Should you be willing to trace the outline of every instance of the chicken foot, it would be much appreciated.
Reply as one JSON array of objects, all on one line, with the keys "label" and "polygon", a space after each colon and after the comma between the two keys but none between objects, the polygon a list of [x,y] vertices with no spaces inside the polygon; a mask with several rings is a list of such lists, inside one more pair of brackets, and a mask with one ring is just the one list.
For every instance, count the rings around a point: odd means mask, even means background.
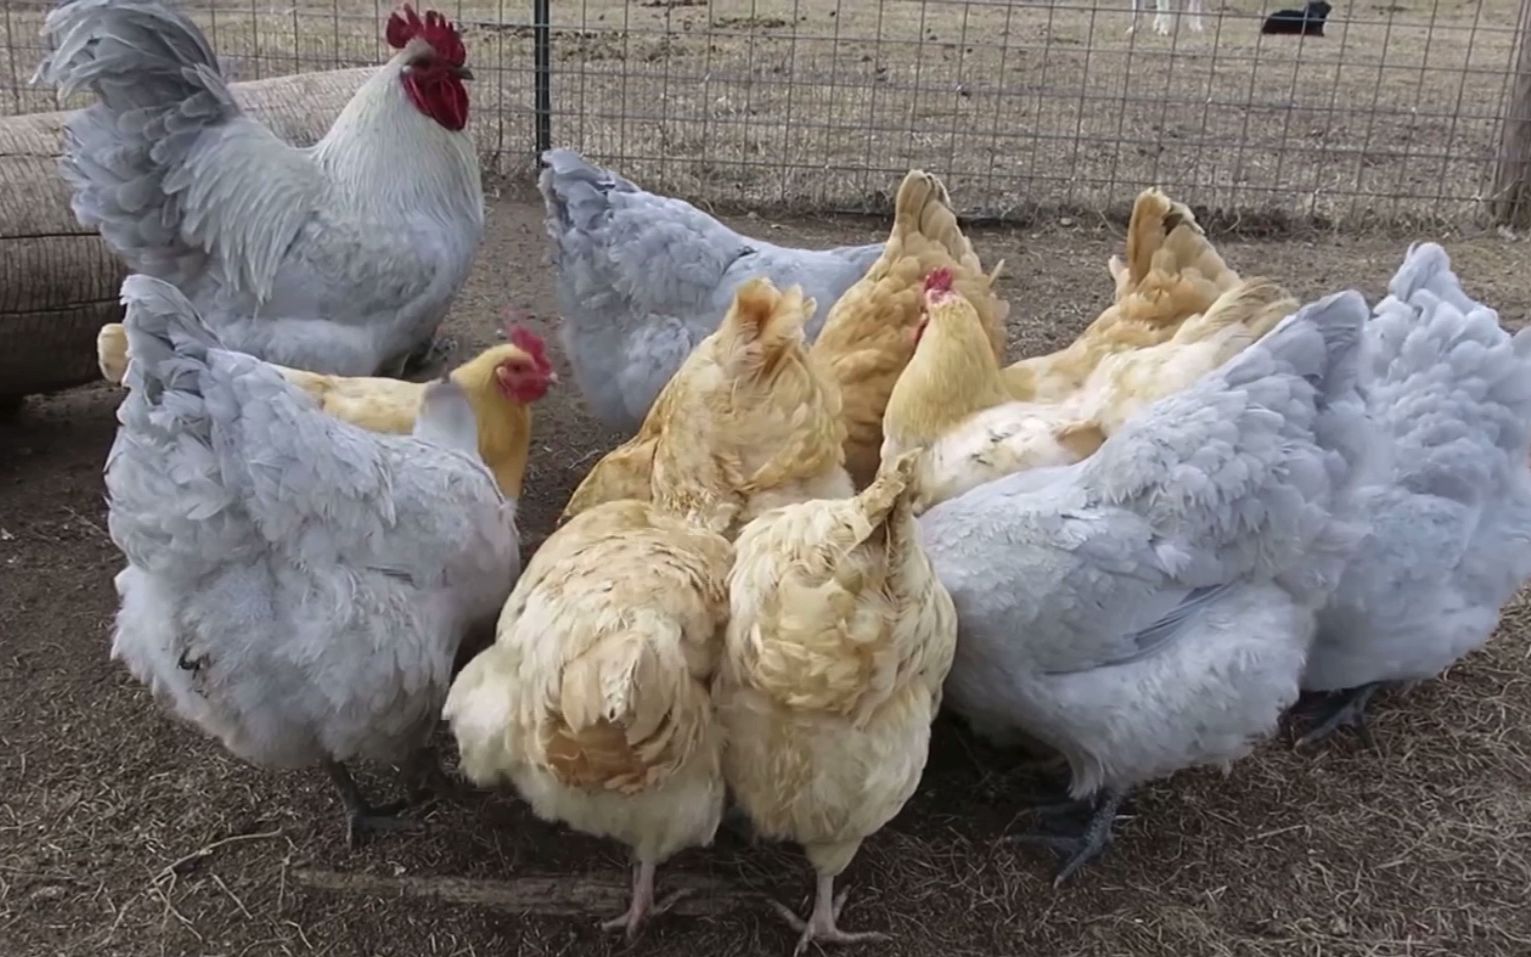
[{"label": "chicken foot", "polygon": [[1070,809],[1089,808],[1090,814],[1078,835],[1035,832],[1007,837],[1006,841],[1044,846],[1057,852],[1065,858],[1054,878],[1054,888],[1059,887],[1081,868],[1104,854],[1112,842],[1114,822],[1120,807],[1127,795],[1127,790],[1106,788],[1093,802],[1087,801],[1065,802],[1034,809],[1041,817],[1057,817],[1066,814]]},{"label": "chicken foot", "polygon": [[462,790],[458,782],[449,776],[442,768],[437,750],[427,743],[414,751],[400,768],[401,776],[407,790],[409,802],[415,804],[423,803],[430,798],[456,798],[461,796]]},{"label": "chicken foot", "polygon": [[650,861],[640,861],[633,865],[633,881],[629,908],[623,915],[601,922],[600,929],[607,931],[623,931],[628,942],[634,941],[648,920],[667,911],[688,894],[690,889],[678,890],[656,904],[654,887],[657,864]]},{"label": "chicken foot", "polygon": [[775,900],[768,902],[790,926],[801,934],[793,952],[793,957],[799,957],[811,943],[830,944],[851,944],[889,939],[888,935],[880,932],[847,932],[839,929],[837,923],[848,896],[848,889],[842,889],[837,897],[834,892],[832,875],[818,874],[814,906],[809,919],[805,922],[791,909]]},{"label": "chicken foot", "polygon": [[1316,696],[1317,704],[1299,707],[1299,712],[1316,720],[1315,724],[1294,742],[1294,750],[1301,751],[1327,738],[1343,727],[1353,727],[1366,747],[1375,746],[1367,722],[1366,708],[1373,695],[1384,686],[1383,682],[1374,682],[1349,689]]},{"label": "chicken foot", "polygon": [[348,843],[353,847],[358,845],[363,834],[403,829],[411,824],[397,816],[409,803],[404,800],[381,806],[374,806],[368,803],[343,763],[336,761],[326,761],[324,768],[340,795],[348,816]]}]

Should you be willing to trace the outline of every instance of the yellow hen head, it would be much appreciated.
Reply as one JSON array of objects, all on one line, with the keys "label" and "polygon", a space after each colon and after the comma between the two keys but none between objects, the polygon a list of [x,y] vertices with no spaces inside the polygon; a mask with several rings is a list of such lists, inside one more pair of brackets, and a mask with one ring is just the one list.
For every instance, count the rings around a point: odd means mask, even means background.
[{"label": "yellow hen head", "polygon": [[929,443],[971,414],[1010,400],[990,339],[972,302],[952,288],[952,271],[944,268],[933,271],[925,285],[925,311],[914,333],[916,340],[915,354],[897,381],[890,396],[884,419],[884,433],[902,450]]}]

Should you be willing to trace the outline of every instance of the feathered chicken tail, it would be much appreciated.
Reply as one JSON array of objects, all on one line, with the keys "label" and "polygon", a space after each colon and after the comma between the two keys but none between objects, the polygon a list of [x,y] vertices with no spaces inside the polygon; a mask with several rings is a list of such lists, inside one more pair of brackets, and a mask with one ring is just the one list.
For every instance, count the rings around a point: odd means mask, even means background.
[{"label": "feathered chicken tail", "polygon": [[639,613],[628,628],[604,636],[594,647],[565,664],[558,696],[559,715],[543,724],[540,743],[547,766],[566,785],[633,794],[658,784],[685,763],[703,743],[713,716],[708,689],[693,676],[681,648],[682,636],[676,623]]},{"label": "feathered chicken tail", "polygon": [[1198,278],[1210,283],[1216,291],[1225,291],[1238,281],[1238,277],[1217,252],[1187,205],[1173,200],[1155,187],[1141,192],[1135,203],[1129,224],[1126,247],[1126,262],[1113,256],[1108,267],[1115,281],[1117,299],[1138,288],[1157,274],[1159,281],[1181,278]]},{"label": "feathered chicken tail", "polygon": [[1531,332],[1523,330],[1513,336],[1504,331],[1495,312],[1466,296],[1443,248],[1432,243],[1413,246],[1390,286],[1392,294],[1379,305],[1368,328],[1367,402],[1374,418],[1394,441],[1393,475],[1407,490],[1467,503],[1479,503],[1503,486],[1502,475],[1524,473],[1531,450]]},{"label": "feathered chicken tail", "polygon": [[206,38],[190,17],[156,0],[73,0],[54,9],[46,19],[42,35],[50,49],[32,79],[53,86],[65,97],[89,89],[97,102],[69,117],[59,170],[73,190],[72,208],[83,225],[98,227],[104,239],[135,271],[173,278],[206,250],[186,240],[180,219],[185,211],[170,195],[185,185],[176,177],[202,131],[226,123],[241,113]]},{"label": "feathered chicken tail", "polygon": [[901,240],[917,235],[942,246],[954,260],[965,265],[977,263],[977,257],[969,241],[962,232],[946,188],[939,178],[930,173],[915,169],[906,174],[896,194],[889,247],[896,255]]},{"label": "feathered chicken tail", "polygon": [[477,459],[479,455],[478,426],[476,414],[465,389],[449,377],[445,376],[428,384],[423,391],[412,432],[415,437],[439,446],[461,452]]},{"label": "feathered chicken tail", "polygon": [[129,354],[134,358],[127,372],[126,383],[131,389],[146,389],[151,399],[157,398],[162,389],[196,392],[195,376],[205,365],[208,348],[218,348],[218,339],[204,324],[196,310],[176,286],[149,276],[134,274],[124,280],[120,298],[126,309],[124,324]]},{"label": "feathered chicken tail", "polygon": [[791,347],[804,345],[804,326],[817,307],[815,301],[804,296],[800,287],[794,285],[781,292],[766,278],[748,280],[737,289],[734,301],[719,330],[719,343],[736,374],[747,375],[770,369]]},{"label": "feathered chicken tail", "polygon": [[1141,281],[1149,271],[1153,255],[1163,243],[1166,233],[1179,224],[1178,214],[1173,213],[1174,205],[1162,191],[1152,187],[1142,191],[1136,199],[1130,216],[1126,240],[1125,259],[1113,255],[1109,260],[1108,269],[1114,279],[1118,299]]}]

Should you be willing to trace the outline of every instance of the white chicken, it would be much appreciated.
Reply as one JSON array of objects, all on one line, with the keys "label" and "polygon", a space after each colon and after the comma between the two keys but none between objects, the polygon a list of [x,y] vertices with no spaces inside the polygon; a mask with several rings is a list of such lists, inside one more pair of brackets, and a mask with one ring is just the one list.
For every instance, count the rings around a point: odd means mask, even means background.
[{"label": "white chicken", "polygon": [[1190,766],[1228,763],[1246,754],[1295,699],[1317,612],[1337,581],[1359,534],[1335,515],[1348,484],[1365,418],[1355,388],[1361,328],[1369,311],[1358,293],[1343,293],[1307,307],[1198,383],[1149,407],[1081,463],[1011,475],[938,505],[920,518],[925,546],[958,611],[959,639],[945,700],[981,734],[1004,743],[1028,734],[1060,750],[1071,766],[1071,797],[1084,800],[1091,815],[1082,833],[1027,836],[1065,854],[1059,882],[1107,848],[1117,807],[1131,787]]},{"label": "white chicken", "polygon": [[426,746],[448,688],[456,648],[469,629],[490,624],[520,568],[514,502],[505,499],[478,454],[476,418],[461,387],[447,380],[430,384],[419,406],[412,436],[378,435],[331,417],[269,364],[219,347],[182,293],[158,279],[131,275],[122,286],[132,360],[118,433],[106,465],[110,534],[129,562],[114,580],[121,602],[111,652],[161,701],[247,762],[280,768],[324,764],[346,801],[352,841],[365,829],[393,824],[386,811],[367,806],[343,764],[356,758],[405,763],[412,789],[436,767]]},{"label": "white chicken", "polygon": [[1497,314],[1466,296],[1444,250],[1434,243],[1412,247],[1367,329],[1362,385],[1375,440],[1355,502],[1356,516],[1368,532],[1324,612],[1301,686],[1319,694],[1299,706],[1318,718],[1297,745],[1310,745],[1348,723],[1364,730],[1364,706],[1379,686],[1430,679],[1490,638],[1503,607],[1531,574],[1531,329],[1511,336],[1500,327]]},{"label": "white chicken", "polygon": [[687,202],[647,192],[617,174],[592,165],[572,150],[556,149],[545,153],[539,184],[546,206],[546,227],[551,240],[563,346],[588,407],[606,425],[630,433],[637,429],[660,391],[698,343],[717,328],[732,303],[737,287],[750,278],[765,277],[782,290],[796,284],[818,305],[807,326],[808,341],[815,339],[831,306],[881,255],[883,243],[818,250],[791,249],[743,236]]},{"label": "white chicken", "polygon": [[67,95],[89,89],[98,101],[68,120],[61,169],[74,192],[73,208],[82,225],[98,227],[108,246],[134,271],[172,282],[188,296],[224,346],[298,369],[355,376],[400,373],[408,359],[428,356],[435,331],[468,274],[485,226],[480,170],[468,123],[466,51],[455,28],[435,11],[420,17],[407,5],[387,21],[387,41],[399,52],[362,85],[323,138],[309,149],[293,148],[239,109],[205,37],[188,17],[154,0],[70,0],[49,13],[43,35],[52,49],[35,76]]}]

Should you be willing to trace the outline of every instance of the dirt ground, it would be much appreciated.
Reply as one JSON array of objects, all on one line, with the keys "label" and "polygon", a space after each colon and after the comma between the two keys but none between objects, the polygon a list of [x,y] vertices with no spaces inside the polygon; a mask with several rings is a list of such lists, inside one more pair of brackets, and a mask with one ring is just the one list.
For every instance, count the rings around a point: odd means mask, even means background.
[{"label": "dirt ground", "polygon": [[[661,891],[689,880],[704,890],[628,950],[593,927],[602,909],[620,910],[624,860],[618,847],[538,822],[509,794],[479,794],[421,812],[418,830],[347,849],[338,803],[320,772],[273,773],[240,764],[198,733],[167,718],[107,652],[118,556],[106,533],[100,469],[114,430],[115,393],[98,385],[30,402],[16,422],[0,426],[0,949],[10,957],[182,954],[485,955],[786,955],[794,936],[745,891],[803,901],[810,874],[794,848],[750,845],[725,832],[713,849],[688,852],[660,871]],[[858,952],[926,957],[969,955],[1524,955],[1531,946],[1531,607],[1515,605],[1496,641],[1436,682],[1378,699],[1374,750],[1348,738],[1303,758],[1276,741],[1231,771],[1185,773],[1140,793],[1110,855],[1060,891],[1049,886],[1054,861],[1045,853],[996,840],[1027,823],[1022,809],[1053,783],[1019,756],[991,752],[943,720],[923,786],[901,816],[867,843],[847,874],[847,927],[889,930],[894,940]],[[1108,301],[1106,263],[1120,232],[1078,227],[1041,232],[975,231],[984,256],[1007,258],[1014,356],[1061,345]],[[538,203],[519,185],[494,201],[488,244],[448,326],[468,350],[487,343],[505,305],[529,307],[547,327],[554,313]],[[1221,249],[1240,271],[1277,276],[1304,297],[1353,284],[1375,297],[1406,247],[1406,239],[1327,238],[1310,242],[1226,241]],[[617,439],[592,424],[567,386],[540,406],[523,516],[530,543],[539,543],[581,472]],[[1531,315],[1525,244],[1477,238],[1447,244],[1468,287],[1516,324]],[[868,221],[773,222],[755,217],[735,225],[780,243],[822,244],[879,239],[884,225]],[[367,769],[372,791],[395,787],[386,769]]]}]

